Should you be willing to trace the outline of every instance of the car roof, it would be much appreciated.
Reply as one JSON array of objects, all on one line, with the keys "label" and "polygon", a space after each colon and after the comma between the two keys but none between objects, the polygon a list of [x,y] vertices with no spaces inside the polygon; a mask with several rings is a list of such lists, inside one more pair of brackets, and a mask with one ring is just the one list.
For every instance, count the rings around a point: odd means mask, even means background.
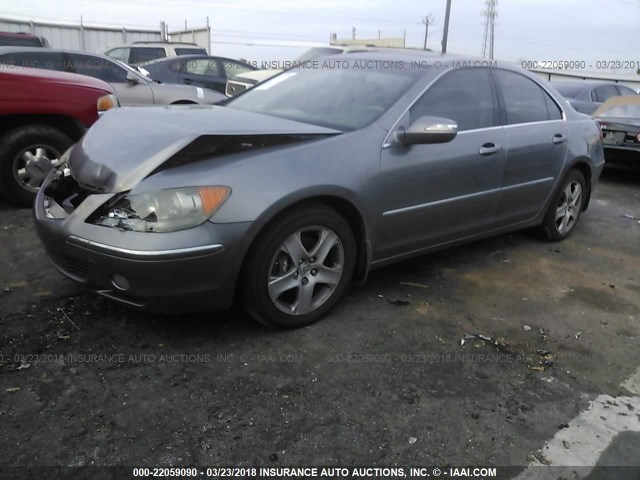
[{"label": "car roof", "polygon": [[113,58],[102,54],[97,53],[74,50],[61,49],[49,48],[44,49],[39,47],[5,46],[2,46],[0,49],[0,55],[12,53],[58,53],[79,54],[102,58],[113,62],[115,60]]},{"label": "car roof", "polygon": [[23,67],[16,67],[7,68],[0,68],[0,76],[5,75],[15,76],[16,78],[31,78],[47,82],[55,83],[73,85],[103,90],[114,94],[113,88],[108,83],[96,78],[84,75],[74,73]]},{"label": "car roof", "polygon": [[35,38],[37,39],[41,38],[37,35],[25,32],[0,32],[0,36],[6,37],[17,38]]},{"label": "car roof", "polygon": [[110,50],[114,48],[127,48],[136,47],[140,48],[149,47],[177,47],[182,48],[201,49],[205,49],[204,47],[191,43],[169,42],[145,42],[141,43],[134,42],[130,43],[126,43],[110,45],[106,46],[103,50]]},{"label": "car roof", "polygon": [[581,86],[585,89],[589,88],[593,88],[601,86],[607,86],[611,85],[613,86],[618,85],[614,82],[601,81],[585,80],[552,80],[551,83],[553,85],[572,86],[579,87]]},{"label": "car roof", "polygon": [[[153,64],[157,63],[179,61],[199,59],[205,58],[209,59],[234,61],[235,62],[244,64],[245,62],[235,59],[227,57],[223,57],[205,54],[190,54],[188,55],[182,55],[175,57],[165,57],[154,59],[143,63],[148,64]],[[247,64],[248,67],[252,65]]]}]

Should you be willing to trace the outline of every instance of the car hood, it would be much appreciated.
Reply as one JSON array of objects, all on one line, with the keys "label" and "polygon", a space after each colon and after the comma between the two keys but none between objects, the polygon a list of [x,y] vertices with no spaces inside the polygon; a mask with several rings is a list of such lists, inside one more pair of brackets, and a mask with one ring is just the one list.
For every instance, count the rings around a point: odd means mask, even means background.
[{"label": "car hood", "polygon": [[234,153],[240,148],[249,149],[307,140],[316,136],[324,137],[341,133],[340,131],[286,119],[229,108],[214,106],[168,106],[164,107],[151,107],[121,108],[108,111],[86,134],[70,153],[69,166],[74,177],[78,182],[96,191],[113,193],[130,190],[142,180],[162,167],[166,163],[165,168],[213,157],[221,152]]}]

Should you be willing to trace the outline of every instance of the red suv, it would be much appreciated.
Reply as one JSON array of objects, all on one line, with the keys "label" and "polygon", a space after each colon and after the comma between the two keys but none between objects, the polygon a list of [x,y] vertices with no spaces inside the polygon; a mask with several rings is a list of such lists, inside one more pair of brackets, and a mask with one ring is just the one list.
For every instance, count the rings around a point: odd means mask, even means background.
[{"label": "red suv", "polygon": [[45,37],[28,33],[20,32],[16,33],[12,32],[0,32],[0,46],[21,46],[50,48],[51,46]]},{"label": "red suv", "polygon": [[119,105],[112,86],[100,80],[87,76],[68,73],[17,67],[10,65],[0,64],[0,193],[14,205],[30,206],[41,183],[48,172],[59,163],[59,158],[69,147],[80,139],[87,128],[99,118],[99,112]]}]

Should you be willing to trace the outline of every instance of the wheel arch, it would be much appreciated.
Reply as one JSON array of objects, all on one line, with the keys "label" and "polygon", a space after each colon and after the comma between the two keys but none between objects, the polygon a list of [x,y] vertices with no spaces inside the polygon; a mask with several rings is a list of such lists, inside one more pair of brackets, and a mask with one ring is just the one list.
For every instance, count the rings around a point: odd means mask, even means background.
[{"label": "wheel arch", "polygon": [[11,115],[4,115],[0,116],[0,137],[8,133],[27,126],[44,126],[57,129],[66,135],[76,143],[84,134],[86,129],[76,118],[64,115],[48,114],[13,114]]},{"label": "wheel arch", "polygon": [[585,179],[586,192],[585,199],[583,206],[582,211],[586,211],[590,201],[592,190],[592,185],[593,173],[590,162],[589,158],[585,157],[578,157],[570,164],[566,170],[565,174],[571,170],[575,169],[581,172]]},{"label": "wheel arch", "polygon": [[253,224],[247,235],[247,241],[241,251],[241,261],[236,282],[240,280],[244,272],[249,254],[259,241],[262,234],[269,225],[303,205],[314,204],[319,204],[330,208],[345,219],[352,231],[356,242],[356,248],[357,254],[354,280],[361,282],[365,280],[371,263],[372,248],[371,233],[362,209],[358,207],[352,196],[343,191],[333,190],[328,192],[312,191],[294,193],[280,200],[264,211]]}]

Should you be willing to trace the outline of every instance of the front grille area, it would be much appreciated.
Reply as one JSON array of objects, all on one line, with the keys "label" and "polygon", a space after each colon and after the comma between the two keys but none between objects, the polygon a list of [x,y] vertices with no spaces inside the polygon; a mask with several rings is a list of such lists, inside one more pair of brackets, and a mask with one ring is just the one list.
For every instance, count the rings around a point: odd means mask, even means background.
[{"label": "front grille area", "polygon": [[83,262],[74,259],[64,255],[59,255],[51,255],[51,259],[57,268],[70,277],[78,281],[85,282],[88,280],[88,265]]}]

